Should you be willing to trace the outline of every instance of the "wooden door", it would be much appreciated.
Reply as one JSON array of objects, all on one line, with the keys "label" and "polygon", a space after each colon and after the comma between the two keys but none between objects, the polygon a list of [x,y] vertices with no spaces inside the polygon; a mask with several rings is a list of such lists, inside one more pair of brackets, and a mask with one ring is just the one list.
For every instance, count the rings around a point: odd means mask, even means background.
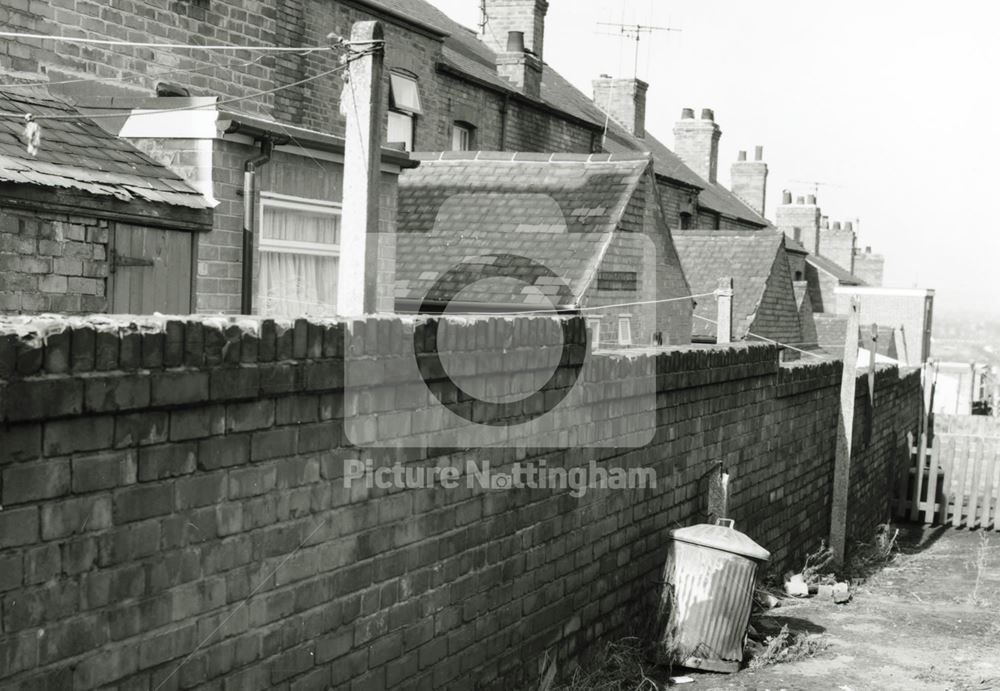
[{"label": "wooden door", "polygon": [[109,290],[111,312],[121,314],[149,314],[156,312],[167,314],[189,314],[192,310],[192,249],[195,236],[188,232],[150,228],[118,223],[114,230],[111,250]]}]

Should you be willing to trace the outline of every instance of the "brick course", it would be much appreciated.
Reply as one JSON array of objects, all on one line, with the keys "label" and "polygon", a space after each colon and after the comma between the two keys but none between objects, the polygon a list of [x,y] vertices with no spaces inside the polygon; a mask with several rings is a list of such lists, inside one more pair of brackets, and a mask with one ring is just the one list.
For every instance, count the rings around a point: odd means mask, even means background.
[{"label": "brick course", "polygon": [[[477,679],[483,689],[531,687],[545,651],[565,662],[583,659],[605,639],[622,636],[656,594],[670,528],[703,520],[706,510],[698,481],[720,460],[732,475],[732,516],[740,528],[771,551],[774,573],[796,564],[827,535],[840,378],[840,363],[779,364],[777,349],[763,345],[674,349],[648,356],[599,356],[622,372],[655,357],[659,393],[656,436],[646,448],[539,452],[532,449],[483,449],[476,452],[362,451],[344,445],[342,378],[313,379],[307,371],[343,368],[343,323],[259,324],[238,329],[241,342],[257,341],[256,360],[241,349],[239,362],[227,362],[211,353],[210,324],[192,320],[143,323],[143,333],[165,333],[187,347],[188,363],[122,371],[120,361],[99,372],[106,379],[150,378],[154,395],[131,410],[120,410],[114,398],[95,398],[93,407],[24,405],[53,396],[52,382],[80,382],[96,375],[90,325],[71,323],[69,357],[84,370],[65,375],[62,361],[46,352],[66,347],[66,339],[40,343],[41,358],[23,374],[9,361],[0,370],[0,483],[4,498],[0,527],[0,685],[94,688],[105,685],[186,687],[203,684],[224,688],[469,688]],[[590,461],[657,470],[658,489],[621,491],[592,490],[579,500],[557,491],[391,490],[342,487],[343,458],[431,464],[489,460],[495,467],[544,457],[550,465],[573,467]],[[864,539],[888,516],[888,481],[906,455],[905,433],[915,428],[920,405],[919,374],[890,368],[877,372],[874,418],[856,420],[849,535]],[[352,345],[359,353],[400,354],[413,322],[380,320],[354,323]],[[261,374],[213,393],[212,380],[253,370]],[[469,325],[468,343],[474,344],[479,325]]]}]

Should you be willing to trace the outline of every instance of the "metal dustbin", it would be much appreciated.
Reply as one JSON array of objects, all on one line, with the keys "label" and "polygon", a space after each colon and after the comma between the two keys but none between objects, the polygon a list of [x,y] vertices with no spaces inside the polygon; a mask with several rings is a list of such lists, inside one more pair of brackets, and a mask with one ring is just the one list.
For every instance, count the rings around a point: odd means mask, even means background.
[{"label": "metal dustbin", "polygon": [[738,671],[742,660],[758,566],[770,558],[770,553],[744,534],[734,529],[734,522],[729,519],[718,519],[715,525],[701,524],[672,531],[664,573],[660,610],[661,632],[658,651],[670,662],[692,668],[725,673]]}]

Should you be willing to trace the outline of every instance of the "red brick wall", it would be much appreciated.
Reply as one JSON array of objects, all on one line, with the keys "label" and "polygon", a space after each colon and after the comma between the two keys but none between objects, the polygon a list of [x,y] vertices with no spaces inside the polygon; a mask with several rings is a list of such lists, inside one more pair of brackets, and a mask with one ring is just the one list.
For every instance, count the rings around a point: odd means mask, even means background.
[{"label": "red brick wall", "polygon": [[[399,688],[529,687],[546,650],[564,663],[625,632],[656,595],[669,529],[703,518],[699,479],[720,459],[732,475],[732,515],[739,527],[772,551],[774,573],[800,561],[827,534],[839,391],[839,364],[779,366],[776,349],[765,345],[678,349],[656,356],[659,412],[656,436],[646,448],[543,453],[550,465],[577,466],[592,458],[620,467],[649,466],[658,472],[657,490],[591,491],[582,499],[550,491],[407,490],[343,489],[343,459],[370,456],[344,442],[343,325],[297,322],[288,329],[263,321],[257,333],[218,321],[145,321],[139,326],[123,320],[95,332],[95,323],[79,322],[42,340],[0,331],[0,684],[37,688],[93,688],[113,683],[169,689],[211,683],[227,688]],[[920,378],[892,370],[879,372],[873,441],[866,449],[860,442],[864,422],[857,423],[851,509],[851,534],[863,537],[889,513],[885,479],[904,452],[904,433],[916,426]],[[497,449],[457,455],[434,452],[434,462],[462,462],[468,456],[502,465],[525,459],[525,452]],[[359,353],[399,348],[370,338],[399,326],[384,321],[371,328],[354,324]],[[427,454],[389,451],[375,458],[418,462]]]},{"label": "red brick wall", "polygon": [[109,221],[80,216],[13,209],[0,207],[0,314],[51,312],[82,313],[103,312],[107,310],[106,282],[109,266],[108,259]]}]

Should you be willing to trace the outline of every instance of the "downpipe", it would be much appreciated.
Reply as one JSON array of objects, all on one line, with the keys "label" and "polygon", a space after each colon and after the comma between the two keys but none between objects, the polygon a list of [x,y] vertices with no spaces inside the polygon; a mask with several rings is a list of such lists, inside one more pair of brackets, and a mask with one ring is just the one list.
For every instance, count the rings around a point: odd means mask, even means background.
[{"label": "downpipe", "polygon": [[257,195],[256,182],[256,176],[257,170],[267,164],[271,159],[274,146],[274,139],[268,136],[260,139],[260,154],[246,161],[244,165],[244,173],[243,192],[244,204],[242,246],[241,314],[248,315],[253,314],[254,242],[254,231],[257,223],[256,214],[256,199]]}]

